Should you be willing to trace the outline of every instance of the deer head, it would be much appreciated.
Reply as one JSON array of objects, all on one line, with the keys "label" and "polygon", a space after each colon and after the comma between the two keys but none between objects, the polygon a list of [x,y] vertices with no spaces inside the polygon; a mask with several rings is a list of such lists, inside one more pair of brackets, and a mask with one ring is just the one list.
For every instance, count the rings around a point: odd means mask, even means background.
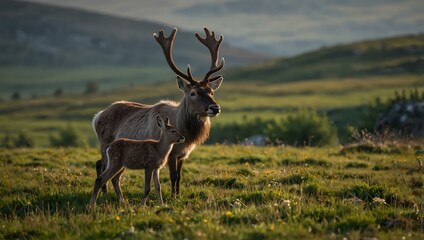
[{"label": "deer head", "polygon": [[207,37],[203,38],[197,33],[195,35],[198,40],[209,49],[212,61],[210,69],[201,81],[195,80],[191,72],[190,64],[187,68],[187,74],[180,71],[174,62],[172,55],[172,50],[173,44],[177,30],[175,27],[168,38],[164,37],[164,30],[159,31],[159,35],[154,34],[156,41],[161,45],[167,62],[169,66],[177,75],[177,81],[178,87],[185,93],[185,102],[187,102],[188,108],[191,113],[198,116],[204,116],[215,117],[221,112],[221,108],[216,102],[213,97],[214,93],[220,86],[223,80],[222,75],[212,77],[212,75],[222,69],[225,63],[224,58],[222,58],[220,63],[218,66],[219,48],[223,40],[222,34],[218,40],[215,37],[215,33],[208,30],[205,26],[204,29]]},{"label": "deer head", "polygon": [[181,143],[185,141],[185,137],[181,134],[170,124],[168,116],[165,120],[165,121],[158,115],[156,116],[156,121],[158,126],[161,130],[162,134],[162,137],[166,138],[169,142],[174,143]]}]

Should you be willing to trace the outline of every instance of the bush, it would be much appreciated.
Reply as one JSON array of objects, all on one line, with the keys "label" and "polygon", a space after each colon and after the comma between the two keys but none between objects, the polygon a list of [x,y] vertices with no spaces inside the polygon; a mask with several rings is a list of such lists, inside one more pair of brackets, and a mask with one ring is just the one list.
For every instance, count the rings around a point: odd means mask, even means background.
[{"label": "bush", "polygon": [[237,143],[241,141],[250,136],[255,135],[265,134],[265,126],[272,124],[275,124],[275,120],[263,120],[260,118],[256,118],[252,121],[247,121],[241,124],[241,123],[234,122],[232,123],[223,125],[219,124],[215,125],[211,130],[209,139],[208,141],[213,143],[218,142],[224,142]]},{"label": "bush", "polygon": [[7,133],[3,138],[1,141],[1,145],[0,146],[4,148],[12,148],[13,146],[12,139],[9,133]]},{"label": "bush", "polygon": [[312,146],[316,146],[331,145],[337,143],[337,133],[335,127],[331,125],[328,117],[319,115],[316,111],[312,110],[303,109],[298,111],[291,114],[286,118],[282,120],[281,126],[282,130],[281,135],[284,142],[290,145]]},{"label": "bush", "polygon": [[18,92],[14,92],[11,97],[11,100],[19,100],[21,97],[20,93]]},{"label": "bush", "polygon": [[98,86],[96,82],[93,82],[91,81],[87,83],[86,86],[85,93],[88,94],[93,94],[98,92]]},{"label": "bush", "polygon": [[74,147],[79,145],[79,138],[77,133],[73,127],[69,126],[67,128],[63,129],[59,132],[59,137],[54,136],[50,136],[50,140],[51,146],[56,147]]},{"label": "bush", "polygon": [[25,147],[30,148],[28,147],[33,147],[33,140],[28,134],[20,132],[17,138],[14,142],[15,147],[19,148],[21,147]]},{"label": "bush", "polygon": [[336,129],[332,125],[327,117],[319,115],[315,110],[302,109],[291,113],[285,118],[281,119],[278,121],[274,119],[266,120],[259,118],[241,124],[236,122],[224,125],[217,125],[212,128],[209,142],[227,142],[236,143],[252,135],[266,135],[275,143],[279,143],[282,141],[286,144],[298,146],[319,146],[335,144],[337,141],[337,134]]},{"label": "bush", "polygon": [[0,147],[7,148],[28,148],[33,147],[34,143],[33,139],[27,134],[22,132],[20,132],[17,137],[12,136],[8,133],[1,139],[0,143]]}]

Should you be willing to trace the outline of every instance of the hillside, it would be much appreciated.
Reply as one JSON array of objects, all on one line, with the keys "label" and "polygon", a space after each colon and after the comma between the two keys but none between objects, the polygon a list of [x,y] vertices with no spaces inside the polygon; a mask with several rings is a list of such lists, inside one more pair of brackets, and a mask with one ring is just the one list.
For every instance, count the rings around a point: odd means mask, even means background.
[{"label": "hillside", "polygon": [[410,35],[391,38],[365,41],[346,45],[342,45],[320,49],[290,58],[285,58],[269,61],[259,65],[243,67],[235,69],[227,74],[227,78],[244,81],[249,80],[259,80],[267,82],[290,82],[302,80],[317,80],[329,78],[348,78],[355,77],[359,80],[364,77],[371,76],[390,76],[404,74],[408,74],[419,75],[424,73],[424,34],[419,35]]},{"label": "hillside", "polygon": [[[15,1],[0,1],[0,100],[10,99],[12,95],[19,94],[21,98],[33,98],[43,96],[48,96],[59,90],[67,94],[83,93],[85,86],[91,82],[96,83],[101,91],[160,81],[166,79],[174,78],[174,75],[167,65],[161,49],[151,34],[165,28],[168,35],[172,27],[146,21],[139,21],[93,13],[85,11],[32,3]],[[174,59],[181,68],[185,68],[186,64],[191,64],[194,74],[201,75],[205,73],[210,65],[210,57],[209,52],[195,37],[193,32],[186,32],[180,27],[174,47]],[[230,46],[224,41],[221,51],[228,67],[250,63],[261,62],[265,56]]]},{"label": "hillside", "polygon": [[[75,67],[99,66],[103,65],[112,66],[136,66],[141,67],[162,65],[164,61],[159,45],[154,41],[152,34],[163,28],[169,31],[172,26],[145,21],[132,20],[84,11],[33,3],[13,1],[0,1],[0,66]],[[184,31],[180,29],[174,49],[174,54],[176,61],[184,65],[189,63],[195,66],[209,66],[209,52],[198,42],[193,33]],[[230,46],[224,43],[222,50],[229,66],[239,65],[247,63],[258,62],[264,56]]]},{"label": "hillside", "polygon": [[30,1],[77,8],[135,19],[144,19],[158,22],[175,24],[194,31],[198,29],[200,24],[213,26],[223,32],[228,43],[251,50],[264,52],[274,56],[293,56],[325,46],[331,46],[342,43],[348,43],[365,39],[381,38],[423,32],[424,20],[424,5],[422,0],[381,0],[377,1],[361,0],[345,0],[341,1],[333,0],[306,1],[292,0],[183,0],[176,1],[172,0],[122,0],[118,1],[110,0],[25,0]]},{"label": "hillside", "polygon": [[[211,142],[216,135],[215,131],[218,127],[235,122],[245,122],[259,117],[263,119],[277,119],[283,117],[292,109],[310,107],[327,114],[337,127],[341,137],[347,138],[347,126],[357,126],[362,122],[361,111],[363,106],[378,97],[383,101],[398,91],[417,88],[420,92],[424,91],[424,84],[422,70],[422,36],[405,36],[396,38],[370,41],[343,46],[338,46],[320,50],[289,59],[281,59],[264,64],[229,70],[224,73],[225,80],[221,88],[216,93],[216,99],[223,109],[222,115],[212,120],[214,127],[211,133]],[[120,89],[106,90],[102,87],[97,94],[70,93],[68,89],[59,97],[42,97],[0,102],[0,138],[8,134],[14,136],[23,131],[38,139],[37,146],[49,146],[49,136],[57,133],[68,126],[73,126],[79,133],[85,144],[92,145],[98,144],[91,129],[90,121],[94,113],[106,107],[112,102],[119,100],[127,100],[151,104],[163,99],[180,100],[183,94],[176,86],[171,74],[165,71],[160,72],[169,80],[159,84],[141,84],[135,80],[143,74],[132,69],[82,69],[73,74],[48,71],[24,71],[26,79],[36,75],[39,80],[46,75],[46,79],[40,86],[47,86],[53,81],[48,79],[49,73],[60,75],[62,80],[75,85],[74,80],[81,76],[80,84],[89,79],[102,79],[113,84],[115,79],[125,79],[122,81],[135,83],[127,87],[118,81]],[[25,84],[30,91],[39,86],[40,82],[32,83],[28,80]],[[353,56],[352,52],[361,48],[366,49],[377,49],[365,51],[360,55]],[[398,65],[397,71],[389,74],[384,71]],[[383,43],[389,50],[385,52],[378,47]],[[345,66],[346,71],[339,70],[340,66]],[[289,68],[283,64],[292,64]]]}]

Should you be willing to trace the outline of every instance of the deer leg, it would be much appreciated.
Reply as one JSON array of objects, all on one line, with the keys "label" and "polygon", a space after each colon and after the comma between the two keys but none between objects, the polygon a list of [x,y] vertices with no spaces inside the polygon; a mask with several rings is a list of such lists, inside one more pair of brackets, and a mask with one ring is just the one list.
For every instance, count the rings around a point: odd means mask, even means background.
[{"label": "deer leg", "polygon": [[114,189],[119,201],[120,204],[125,203],[125,200],[122,193],[120,184],[121,178],[122,175],[125,169],[123,169],[117,173],[112,179],[112,182]]},{"label": "deer leg", "polygon": [[176,189],[176,195],[179,195],[180,193],[180,182],[182,175],[182,166],[184,162],[184,159],[180,158],[179,160],[178,158],[177,165],[177,170],[178,176],[177,174]]},{"label": "deer leg", "polygon": [[168,163],[169,170],[171,183],[172,196],[175,197],[177,196],[176,185],[178,179],[177,164],[177,158],[174,156],[169,156]]},{"label": "deer leg", "polygon": [[146,205],[147,197],[150,192],[150,186],[152,179],[152,177],[153,169],[149,168],[146,168],[145,171],[145,184],[143,197],[142,201],[142,205]]},{"label": "deer leg", "polygon": [[[103,164],[102,163],[103,159],[101,159],[97,161],[96,164],[96,175],[97,175],[96,179],[99,178],[103,171],[102,166]],[[107,188],[103,187],[102,186],[102,190],[105,194],[107,192]]]},{"label": "deer leg", "polygon": [[100,189],[104,184],[112,178],[120,171],[124,168],[121,166],[115,165],[117,166],[111,166],[97,178],[96,178],[92,195],[90,201],[90,205],[93,206],[95,205]]},{"label": "deer leg", "polygon": [[[96,162],[96,167],[97,179],[101,174],[101,173],[105,171],[105,167],[106,167],[104,163],[107,158],[105,153],[106,149],[103,147],[101,147],[101,152],[102,158]],[[106,182],[104,186],[102,186],[102,191],[103,193],[107,193],[107,184]]]},{"label": "deer leg", "polygon": [[159,169],[154,169],[153,173],[153,177],[155,189],[156,194],[160,205],[162,205],[164,204],[161,192],[161,187],[159,179]]}]

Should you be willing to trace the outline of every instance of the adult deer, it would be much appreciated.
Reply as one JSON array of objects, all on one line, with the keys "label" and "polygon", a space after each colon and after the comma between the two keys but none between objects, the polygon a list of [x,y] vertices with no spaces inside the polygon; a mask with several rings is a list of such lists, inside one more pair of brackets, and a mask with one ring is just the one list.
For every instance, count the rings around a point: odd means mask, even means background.
[{"label": "adult deer", "polygon": [[[221,112],[221,108],[216,102],[213,97],[214,93],[220,86],[223,80],[222,76],[211,77],[225,66],[223,57],[218,65],[219,51],[219,47],[223,40],[222,34],[219,39],[215,39],[215,33],[210,31],[205,27],[206,38],[202,38],[197,32],[195,35],[199,41],[209,49],[211,56],[212,62],[209,70],[201,81],[197,81],[192,75],[189,64],[187,70],[187,74],[180,71],[174,62],[172,55],[172,48],[177,30],[175,27],[169,37],[165,38],[163,30],[159,31],[158,35],[154,34],[154,38],[161,45],[167,62],[169,66],[177,75],[177,82],[178,86],[184,93],[183,99],[178,103],[171,101],[161,101],[153,105],[147,105],[138,103],[121,101],[114,103],[104,110],[97,113],[93,119],[93,126],[100,142],[100,147],[102,158],[96,163],[97,177],[104,171],[106,156],[106,146],[118,138],[145,139],[157,139],[160,133],[156,126],[156,116],[161,115],[162,117],[169,116],[169,120],[176,130],[186,137],[185,142],[174,146],[169,156],[168,163],[173,197],[180,193],[180,184],[182,168],[184,161],[198,144],[202,143],[208,138],[210,130],[210,117],[215,117]],[[106,184],[102,191],[107,192]]]}]

